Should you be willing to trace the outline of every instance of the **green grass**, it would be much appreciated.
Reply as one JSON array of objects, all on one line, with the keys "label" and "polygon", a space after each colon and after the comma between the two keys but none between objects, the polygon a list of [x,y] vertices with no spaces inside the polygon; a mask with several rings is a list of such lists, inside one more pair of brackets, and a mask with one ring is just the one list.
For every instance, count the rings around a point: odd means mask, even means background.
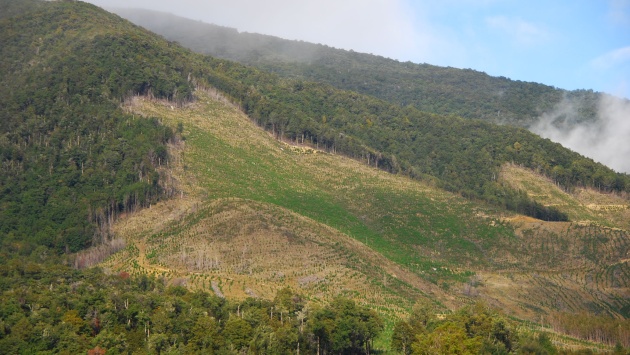
[{"label": "green grass", "polygon": [[[444,193],[421,183],[408,181],[403,177],[383,177],[385,173],[375,172],[368,177],[363,175],[368,168],[351,161],[345,161],[337,166],[331,165],[345,158],[316,155],[299,155],[275,141],[253,144],[267,149],[252,149],[252,145],[239,145],[207,129],[187,125],[187,142],[191,152],[186,155],[186,164],[195,172],[209,199],[234,197],[277,205],[332,227],[364,243],[393,261],[407,266],[434,282],[441,280],[464,281],[470,273],[447,271],[448,266],[484,264],[483,248],[478,247],[496,239],[510,237],[513,231],[506,227],[491,227],[488,220],[474,216],[473,211],[481,207],[458,197]],[[405,188],[388,184],[389,179],[404,180]],[[430,250],[438,250],[439,257],[428,255]]]},{"label": "green grass", "polygon": [[[322,281],[307,285],[310,300],[323,300],[336,291],[367,303],[364,292],[377,293],[369,300],[382,315],[396,318],[419,298],[437,298],[436,294],[449,295],[450,300],[438,298],[447,307],[475,302],[481,298],[509,307],[514,314],[535,318],[535,314],[561,310],[588,311],[589,302],[599,311],[614,313],[627,305],[611,287],[618,284],[628,289],[628,264],[612,265],[629,245],[627,232],[591,225],[533,222],[525,226],[493,208],[440,190],[431,184],[385,173],[350,159],[321,152],[304,152],[276,140],[234,109],[209,100],[202,94],[196,106],[181,110],[146,103],[136,109],[148,115],[161,117],[171,126],[183,121],[186,140],[184,153],[185,175],[200,201],[199,207],[150,237],[147,251],[158,254],[149,261],[167,268],[169,256],[180,252],[183,240],[198,238],[199,229],[212,228],[211,235],[226,239],[240,238],[240,249],[244,245],[242,229],[278,231],[294,243],[313,243],[325,247],[311,270],[302,274],[297,268],[279,278],[260,270],[260,266],[240,267],[238,260],[225,263],[241,268],[235,272],[236,287],[223,279],[229,270],[214,269],[207,272],[219,281],[227,293],[253,286],[266,295],[273,290],[271,283],[283,284],[315,275]],[[427,283],[419,284],[408,278],[400,279],[381,265],[374,265],[365,252],[342,241],[334,242],[340,232],[361,243]],[[475,284],[473,292],[464,293],[464,287],[476,282],[487,273],[495,275],[494,282]],[[242,220],[213,221],[214,216],[240,212]],[[335,280],[361,280],[367,286],[333,284],[328,281]],[[281,239],[255,239],[255,243],[266,243],[272,252]],[[312,233],[335,236],[332,241],[311,238]],[[552,190],[553,199],[566,198]],[[247,280],[248,271],[260,275]],[[378,340],[386,349],[389,340]],[[540,196],[550,190],[539,190]],[[312,221],[305,224],[302,217]]]}]

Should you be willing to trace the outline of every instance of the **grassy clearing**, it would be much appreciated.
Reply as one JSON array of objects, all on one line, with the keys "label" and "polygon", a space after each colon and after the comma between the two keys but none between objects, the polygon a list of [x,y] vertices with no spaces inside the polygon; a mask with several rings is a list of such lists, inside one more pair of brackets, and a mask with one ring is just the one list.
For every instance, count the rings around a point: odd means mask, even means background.
[{"label": "grassy clearing", "polygon": [[353,160],[312,150],[298,150],[273,139],[236,110],[202,96],[196,104],[183,110],[171,110],[166,106],[145,102],[140,104],[137,112],[162,118],[171,122],[184,121],[187,148],[184,161],[203,191],[205,199],[238,198],[276,205],[331,227],[371,247],[397,263],[407,266],[435,283],[466,280],[469,273],[458,270],[463,265],[484,264],[484,259],[481,245],[497,238],[504,238],[512,234],[509,227],[496,225],[492,226],[487,218],[478,217],[480,207],[456,196],[442,192],[426,184],[381,172]]},{"label": "grassy clearing", "polygon": [[[131,266],[139,271],[183,279],[192,287],[210,288],[213,280],[226,296],[243,297],[252,296],[271,297],[277,289],[286,285],[303,289],[314,298],[326,298],[338,294],[345,294],[385,312],[391,310],[396,318],[419,297],[435,296],[452,305],[439,287],[419,275],[427,270],[450,280],[461,275],[441,267],[444,263],[427,260],[412,247],[403,249],[404,244],[392,245],[396,225],[406,224],[390,218],[398,210],[403,218],[417,218],[417,212],[402,210],[438,199],[443,205],[464,202],[401,177],[392,176],[353,161],[308,149],[292,147],[277,141],[256,127],[236,110],[202,96],[197,103],[182,110],[176,110],[159,103],[138,100],[131,109],[138,114],[159,117],[171,125],[184,124],[185,149],[177,152],[182,168],[171,171],[184,190],[183,197],[138,213],[154,217],[129,218],[138,222],[120,223],[119,232],[134,241],[123,264],[120,268]],[[163,208],[179,203],[182,214],[165,219]],[[417,265],[412,271],[395,262],[400,260]],[[410,203],[408,199],[422,197],[419,203]],[[406,244],[424,242],[411,238]],[[386,252],[387,259],[373,249]],[[286,240],[300,240],[292,244]]]},{"label": "grassy clearing", "polygon": [[502,299],[511,304],[510,308],[524,314],[585,311],[627,318],[630,307],[630,265],[628,258],[630,254],[630,236],[627,230],[627,201],[616,195],[605,194],[589,189],[577,189],[574,194],[565,193],[549,180],[529,170],[513,165],[505,165],[501,175],[503,182],[527,192],[531,197],[544,204],[557,206],[570,215],[571,223],[550,223],[522,217],[510,218],[510,222],[515,228],[517,239],[510,246],[506,246],[503,259],[494,259],[495,270],[481,275],[486,291],[490,297]]},{"label": "grassy clearing", "polygon": [[505,164],[502,169],[500,176],[501,181],[516,189],[526,191],[529,196],[544,205],[557,207],[562,211],[568,214],[571,221],[583,224],[598,224],[603,226],[630,229],[630,202],[619,195],[603,193],[590,188],[577,188],[573,195],[564,191],[549,179],[530,170],[513,164]]},{"label": "grassy clearing", "polygon": [[530,189],[539,198],[549,196],[545,203],[565,205],[573,219],[590,223],[548,223],[516,216],[501,216],[494,210],[437,189],[429,184],[382,172],[350,159],[280,142],[256,126],[236,109],[199,91],[197,102],[184,108],[172,108],[167,104],[139,99],[127,108],[136,114],[157,117],[173,127],[183,123],[185,141],[171,149],[172,162],[167,168],[181,193],[179,198],[164,202],[121,221],[115,230],[130,241],[127,250],[112,257],[106,265],[115,269],[163,276],[191,287],[218,291],[228,297],[272,297],[278,289],[287,285],[301,290],[316,302],[341,293],[369,305],[392,321],[403,315],[418,298],[430,297],[448,308],[481,300],[522,318],[537,319],[540,314],[566,310],[585,310],[620,315],[619,310],[627,305],[630,270],[622,255],[629,245],[627,233],[622,230],[601,227],[614,223],[585,206],[589,196],[577,197],[565,194],[547,181],[540,182],[517,168],[509,167],[502,175],[518,187]]}]

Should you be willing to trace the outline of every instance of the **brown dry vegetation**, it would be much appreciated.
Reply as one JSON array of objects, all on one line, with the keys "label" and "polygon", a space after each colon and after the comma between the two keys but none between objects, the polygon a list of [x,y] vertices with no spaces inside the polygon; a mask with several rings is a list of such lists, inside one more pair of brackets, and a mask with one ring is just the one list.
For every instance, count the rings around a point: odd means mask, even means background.
[{"label": "brown dry vegetation", "polygon": [[533,171],[513,164],[504,164],[500,174],[500,181],[516,189],[526,191],[530,197],[546,206],[555,206],[568,214],[571,221],[583,224],[590,224],[594,223],[616,228],[630,229],[630,201],[614,193],[603,193],[591,188],[575,188],[574,193],[568,193],[555,184],[552,180]]},{"label": "brown dry vegetation", "polygon": [[[125,107],[135,114],[157,117],[172,127],[183,121],[186,140],[171,148],[172,161],[165,169],[179,193],[175,197],[120,220],[114,228],[114,233],[126,239],[129,247],[111,257],[104,265],[112,270],[154,274],[189,287],[219,291],[227,297],[272,297],[278,289],[288,285],[303,292],[313,300],[325,300],[341,293],[395,317],[405,312],[418,299],[430,297],[448,308],[483,300],[520,318],[540,321],[540,315],[584,311],[623,317],[619,310],[628,304],[630,284],[628,210],[589,209],[588,205],[624,205],[623,198],[581,189],[571,196],[543,177],[511,164],[502,169],[502,182],[524,190],[541,203],[559,206],[574,222],[566,223],[545,222],[521,216],[499,215],[496,211],[442,191],[426,183],[379,171],[356,161],[305,147],[292,146],[277,140],[259,128],[235,108],[216,100],[213,94],[199,90],[197,102],[178,109],[168,103],[136,98]],[[378,233],[359,229],[364,225],[377,227]],[[348,210],[361,223],[343,216]],[[396,244],[398,239],[407,238],[407,244]],[[329,213],[320,213],[318,209],[333,208]],[[451,274],[451,280],[439,275]]]},{"label": "brown dry vegetation", "polygon": [[[114,228],[114,233],[127,239],[131,246],[104,263],[111,269],[162,276],[193,288],[212,290],[213,283],[226,297],[243,298],[250,296],[272,298],[278,289],[288,286],[302,291],[313,299],[325,299],[342,294],[399,316],[417,299],[430,296],[449,306],[459,303],[439,288],[340,231],[276,205],[230,196],[220,191],[229,189],[230,181],[220,176],[222,172],[205,173],[212,167],[195,165],[199,156],[213,154],[181,144],[171,149],[172,160],[168,168],[173,180],[182,192],[177,198],[160,203],[121,220]],[[250,165],[279,161],[278,167],[297,166],[301,169],[317,172],[311,178],[318,186],[297,179],[290,181],[292,190],[317,192],[322,186],[329,186],[336,193],[351,194],[353,190],[376,185],[390,189],[412,189],[422,192],[428,188],[408,179],[393,176],[353,161],[304,147],[296,147],[277,141],[254,125],[234,108],[217,102],[205,92],[199,92],[199,101],[180,109],[173,107],[168,103],[137,97],[127,103],[126,109],[136,114],[158,117],[173,126],[182,119],[185,125],[221,138],[228,146],[264,155],[265,159]],[[359,186],[347,183],[349,168],[364,177]],[[186,130],[187,138],[197,133]],[[218,159],[235,159],[239,157],[223,157]],[[252,177],[256,177],[255,173],[244,171]]]},{"label": "brown dry vegetation", "polygon": [[[498,303],[506,304],[517,314],[529,314],[530,320],[534,314],[548,314],[551,319],[556,312],[574,312],[587,311],[621,317],[628,317],[628,301],[630,297],[630,239],[627,229],[627,209],[615,209],[593,208],[593,206],[627,206],[628,201],[616,195],[605,194],[589,189],[577,189],[574,195],[564,192],[549,180],[531,171],[515,165],[505,165],[501,175],[502,181],[526,192],[537,201],[547,205],[553,204],[568,214],[573,222],[545,222],[522,216],[506,218],[514,227],[517,238],[510,248],[504,248],[504,259],[494,259],[496,270],[479,273],[482,294]],[[625,312],[618,312],[625,307]]]}]

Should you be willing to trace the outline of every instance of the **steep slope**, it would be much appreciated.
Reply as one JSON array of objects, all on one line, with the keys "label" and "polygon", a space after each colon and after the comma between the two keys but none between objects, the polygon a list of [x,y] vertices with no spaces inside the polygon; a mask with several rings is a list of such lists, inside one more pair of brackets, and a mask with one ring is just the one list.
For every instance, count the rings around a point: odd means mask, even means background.
[{"label": "steep slope", "polygon": [[[150,217],[156,201],[163,196],[196,198],[183,207],[172,207],[174,220],[153,231],[150,223],[136,224],[118,231],[134,244],[118,256],[125,268],[175,275],[215,270],[243,283],[247,274],[256,272],[260,282],[272,282],[273,270],[284,264],[260,256],[267,252],[282,256],[294,249],[303,254],[307,248],[285,248],[289,239],[317,249],[305,262],[313,267],[308,275],[298,275],[294,256],[287,260],[286,282],[325,287],[314,281],[336,279],[338,274],[357,275],[358,279],[376,285],[374,304],[394,304],[395,314],[426,293],[449,305],[471,302],[479,294],[473,273],[489,272],[494,275],[521,269],[525,276],[542,270],[556,276],[556,260],[577,260],[572,290],[588,285],[587,271],[613,273],[605,289],[586,294],[568,293],[575,310],[587,309],[620,316],[627,305],[627,264],[622,248],[617,250],[611,245],[627,245],[627,232],[619,231],[606,238],[608,229],[564,229],[560,236],[584,235],[582,247],[549,254],[545,246],[557,236],[543,231],[540,246],[522,237],[519,227],[503,221],[504,208],[515,201],[533,209],[532,214],[549,212],[495,181],[500,169],[507,160],[540,169],[568,188],[602,179],[614,183],[609,189],[619,191],[630,187],[627,178],[524,130],[429,114],[321,84],[288,80],[238,64],[196,55],[84,3],[54,2],[26,14],[2,20],[2,66],[3,90],[3,155],[6,169],[15,169],[14,175],[3,175],[2,240],[14,250],[30,237],[37,236],[32,244],[72,250],[85,247],[95,231],[87,227],[91,211],[102,209],[101,224],[108,225],[116,214]],[[514,313],[526,317],[558,309],[546,302],[537,277],[524,280],[536,292],[516,295]],[[122,103],[133,104],[137,94],[170,100],[166,106],[153,103],[130,105],[127,114],[119,109]],[[281,276],[272,287],[233,287],[226,291],[242,296],[246,290],[267,295],[283,283]],[[180,161],[165,148],[166,143],[183,147],[181,174],[167,171]],[[499,207],[491,207],[436,188],[441,185],[470,197],[483,196]],[[79,242],[69,244],[77,234],[43,228],[30,231],[25,226],[40,228],[40,223],[73,231],[82,227]],[[343,291],[344,282],[337,282],[328,295]],[[362,292],[358,282],[347,280],[353,291]],[[184,130],[185,145],[172,132]],[[299,150],[278,142],[278,138],[300,146]],[[227,251],[234,239],[244,246]],[[331,269],[321,267],[321,259],[330,260]],[[565,224],[541,224],[551,230]],[[134,215],[138,206],[153,207]],[[195,89],[198,101],[188,107]],[[46,134],[34,134],[42,123]],[[156,119],[141,119],[138,114],[160,117]],[[193,254],[198,246],[209,253]],[[211,246],[214,236],[226,236]],[[218,263],[223,247],[226,259]],[[135,227],[142,238],[134,240]],[[102,139],[112,146],[99,147]],[[372,263],[383,268],[370,271]],[[492,301],[504,305],[507,298]],[[36,181],[48,175],[49,182]],[[47,238],[62,238],[52,244]]]},{"label": "steep slope", "polygon": [[298,41],[290,41],[271,36],[249,33],[240,33],[235,29],[217,26],[149,10],[120,8],[113,11],[135,23],[198,52],[255,66],[285,76],[326,83],[339,88],[377,97],[401,106],[411,105],[423,111],[441,114],[451,114],[467,118],[474,118],[526,127],[536,121],[544,112],[548,112],[561,102],[575,106],[577,116],[570,118],[569,127],[577,123],[596,120],[597,103],[602,94],[584,90],[568,91],[536,83],[515,81],[502,77],[493,77],[478,71],[422,64],[404,63],[377,56],[336,49],[327,46]]},{"label": "steep slope", "polygon": [[29,253],[32,247],[42,245],[58,252],[76,251],[108,238],[108,226],[117,214],[130,211],[149,204],[169,195],[170,191],[163,189],[157,167],[164,162],[165,146],[174,133],[152,120],[134,120],[132,116],[122,114],[118,107],[122,99],[137,92],[184,101],[190,98],[191,87],[179,69],[169,61],[178,55],[153,39],[153,35],[91,5],[80,3],[56,2],[27,2],[4,0],[2,6],[11,16],[0,20],[0,147],[1,172],[0,177],[0,242],[8,248]]},{"label": "steep slope", "polygon": [[[215,80],[209,80],[243,104],[247,113],[278,134],[294,140],[310,141],[396,172],[401,170],[411,175],[426,174],[439,178],[447,189],[503,205],[511,209],[543,219],[565,219],[550,206],[546,209],[510,192],[502,191],[493,182],[503,163],[513,161],[534,169],[539,169],[568,189],[578,186],[600,186],[605,179],[607,190],[624,191],[628,176],[617,176],[594,166],[592,160],[566,154],[547,140],[540,140],[521,131],[502,128],[476,121],[466,123],[451,117],[441,116],[437,122],[426,122],[435,118],[425,112],[455,113],[463,117],[482,118],[495,123],[497,110],[510,117],[507,121],[520,125],[556,105],[561,99],[572,101],[580,115],[563,119],[580,121],[594,119],[598,96],[585,92],[570,93],[533,83],[513,82],[503,78],[494,78],[472,71],[401,63],[373,56],[337,50],[321,46],[252,34],[240,34],[234,30],[179,18],[172,15],[119,8],[119,13],[195,50],[240,61],[292,78],[313,80],[385,99],[388,103],[365,96],[340,96],[325,85],[315,85],[293,80],[287,85],[275,80],[265,81],[258,74],[253,82],[250,75],[232,67],[223,71],[256,89],[257,100],[249,91],[246,96]],[[436,101],[430,105],[411,105],[401,109],[407,85],[414,92],[412,97]],[[500,100],[507,100],[486,113],[478,112],[498,99],[492,95],[501,91]],[[450,110],[452,100],[464,107],[457,112]],[[515,98],[511,98],[504,92],[513,92]],[[421,93],[421,89],[437,92]],[[347,84],[356,81],[361,85]],[[590,177],[581,176],[586,171]],[[355,139],[343,139],[348,135]],[[387,94],[374,91],[385,90]],[[433,106],[444,108],[435,110]]]},{"label": "steep slope", "polygon": [[[343,290],[373,297],[379,296],[380,292],[365,292],[355,284],[371,287],[383,283],[397,291],[388,296],[395,299],[405,294],[421,296],[417,291],[445,295],[434,284],[447,284],[465,280],[468,274],[448,270],[443,260],[427,258],[434,242],[430,235],[444,235],[440,243],[452,243],[453,255],[464,248],[446,226],[456,222],[461,229],[488,230],[487,220],[474,215],[475,207],[464,200],[403,177],[396,177],[354,161],[305,147],[294,147],[278,142],[251,123],[248,118],[229,106],[221,106],[200,92],[200,101],[182,111],[155,103],[139,101],[129,108],[134,112],[160,117],[173,124],[183,121],[187,147],[182,153],[187,175],[175,179],[187,182],[188,198],[207,196],[211,202],[195,202],[196,209],[191,216],[174,218],[174,224],[161,229],[139,232],[147,237],[146,251],[154,265],[187,273],[204,272],[233,279],[244,279],[251,284],[247,287],[262,297],[285,285],[326,287],[326,297]],[[385,308],[410,302],[404,298],[395,302],[371,301]],[[230,289],[225,293],[243,296],[245,288]],[[195,259],[195,250],[207,250],[200,261]],[[256,290],[254,282],[274,285]],[[444,225],[442,232],[434,231],[435,225]],[[415,266],[411,272],[400,265]],[[420,255],[413,251],[419,248],[426,249]],[[387,257],[372,252],[365,244]],[[437,297],[450,304],[449,297]],[[132,224],[149,227],[153,223]],[[421,210],[424,223],[417,218]],[[500,230],[490,235],[499,235],[506,231]],[[479,260],[479,255],[470,255],[471,259]],[[186,260],[187,249],[191,260]],[[408,236],[402,240],[402,231]],[[342,272],[335,269],[342,266]]]},{"label": "steep slope", "polygon": [[[341,293],[366,303],[392,318],[404,314],[415,301],[428,298],[443,309],[483,300],[516,316],[532,320],[561,311],[598,313],[611,317],[629,317],[628,233],[611,220],[609,227],[524,220],[502,206],[515,201],[541,211],[541,203],[498,182],[500,169],[510,160],[551,175],[568,190],[600,180],[613,184],[604,188],[617,192],[630,188],[626,177],[518,128],[493,126],[479,121],[432,115],[320,84],[285,79],[235,63],[193,54],[92,6],[78,2],[42,2],[40,7],[0,21],[1,69],[2,158],[0,223],[3,248],[0,273],[24,278],[24,284],[42,289],[58,287],[39,280],[42,270],[35,261],[47,258],[46,246],[69,252],[86,247],[95,232],[119,218],[113,230],[100,230],[125,240],[128,246],[101,265],[112,270],[160,276],[169,282],[235,297],[256,296],[267,299],[286,284],[301,290],[312,300],[325,300]],[[16,315],[9,325],[29,329],[38,310],[25,289],[5,282],[1,286],[11,300],[3,314]],[[139,312],[120,298],[109,306],[121,311],[143,342]],[[93,309],[83,309],[66,317],[89,333],[89,325],[81,320]],[[88,260],[92,249],[76,255],[77,266]],[[473,199],[480,194],[496,204],[492,205]],[[69,292],[82,284],[64,284],[62,290]],[[73,305],[66,304],[54,311],[70,311]],[[28,254],[29,263],[18,259]],[[441,185],[459,193],[446,192]]]},{"label": "steep slope", "polygon": [[[4,232],[10,240],[34,238],[34,244],[42,244],[62,250],[77,250],[106,235],[111,217],[148,204],[174,191],[163,190],[154,167],[165,159],[163,145],[172,134],[147,121],[135,123],[153,127],[152,138],[157,146],[123,144],[124,153],[117,147],[100,147],[87,153],[98,155],[85,157],[79,152],[99,139],[114,145],[121,139],[130,140],[120,133],[124,125],[136,122],[122,116],[114,121],[117,128],[100,132],[99,127],[109,127],[108,119],[114,115],[115,104],[136,93],[172,99],[176,105],[191,99],[192,87],[214,86],[243,108],[250,117],[278,136],[346,155],[391,172],[400,172],[419,178],[436,178],[440,186],[473,198],[478,198],[543,219],[565,219],[555,208],[536,205],[526,198],[505,190],[493,182],[502,163],[513,161],[532,167],[537,166],[568,188],[576,184],[594,183],[594,174],[617,183],[609,188],[618,191],[630,188],[627,178],[525,131],[474,121],[428,114],[411,108],[401,108],[373,98],[319,84],[284,79],[230,62],[194,55],[171,43],[159,39],[113,16],[100,13],[88,4],[46,3],[30,15],[5,19],[2,80],[12,84],[6,86],[2,114],[6,119],[3,153],[7,168],[17,167],[15,178],[5,173],[3,203]],[[18,186],[25,176],[21,162],[25,149],[29,160],[38,161],[27,176],[48,176],[50,181],[65,182],[70,186],[58,195],[32,179],[25,187]],[[51,146],[45,138],[55,131],[57,145]],[[43,146],[49,150],[44,160],[35,151]],[[32,223],[35,214],[46,215],[41,224]],[[60,117],[73,117],[78,121],[58,124]],[[19,129],[37,134],[13,135]],[[139,136],[145,128],[125,132]],[[39,117],[50,118],[42,129]],[[65,235],[57,240],[49,240],[52,234]],[[80,26],[79,19],[95,18]],[[102,176],[107,170],[112,176]],[[65,155],[57,154],[59,147]],[[130,139],[141,144],[145,141]]]},{"label": "steep slope", "polygon": [[198,92],[200,101],[183,109],[171,109],[169,104],[138,99],[128,109],[139,114],[159,117],[172,126],[183,122],[186,139],[185,149],[174,152],[186,169],[174,168],[173,174],[187,193],[183,198],[161,204],[121,222],[116,232],[126,237],[132,246],[106,263],[115,270],[157,274],[176,279],[189,285],[235,297],[268,297],[286,285],[303,290],[316,299],[344,294],[396,316],[412,301],[430,296],[449,308],[482,299],[517,316],[537,320],[542,315],[553,318],[556,313],[585,311],[627,317],[630,268],[628,264],[630,237],[625,230],[570,223],[550,223],[511,215],[502,216],[496,211],[443,192],[432,185],[385,173],[345,158],[302,146],[289,146],[261,131],[233,107],[213,101],[207,93]]}]

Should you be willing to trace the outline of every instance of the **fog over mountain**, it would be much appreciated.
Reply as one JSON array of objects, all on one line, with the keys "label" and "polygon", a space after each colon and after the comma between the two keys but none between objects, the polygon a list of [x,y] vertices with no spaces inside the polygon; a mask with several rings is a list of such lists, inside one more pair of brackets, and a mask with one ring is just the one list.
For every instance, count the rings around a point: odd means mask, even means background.
[{"label": "fog over mountain", "polygon": [[444,55],[436,56],[437,53],[447,52],[452,55],[458,54],[457,47],[452,41],[445,41],[442,35],[425,20],[421,31],[417,30],[413,22],[414,14],[406,2],[399,0],[346,0],[342,1],[330,0],[306,1],[274,0],[263,1],[241,0],[232,0],[228,3],[222,0],[184,0],[176,3],[160,0],[136,0],[131,2],[119,0],[89,0],[89,2],[109,9],[118,8],[145,8],[177,14],[184,17],[225,26],[235,27],[242,31],[268,34],[284,38],[326,44],[340,48],[377,54],[404,60],[440,60]]},{"label": "fog over mountain", "polygon": [[630,49],[627,34],[630,30],[630,1],[618,0],[587,2],[549,1],[536,0],[527,2],[451,0],[440,1],[396,0],[303,0],[299,1],[281,0],[258,1],[252,0],[183,0],[174,2],[162,0],[86,0],[92,3],[109,9],[119,7],[152,9],[223,26],[233,27],[243,31],[277,36],[282,38],[312,42],[364,53],[370,53],[404,61],[479,70],[494,76],[504,76],[516,80],[539,82],[569,90],[591,89],[629,98]]},{"label": "fog over mountain", "polygon": [[538,122],[531,127],[532,131],[544,137],[548,138],[584,155],[604,164],[619,172],[630,173],[630,101],[603,94],[598,106],[598,121],[591,123],[576,123],[572,119],[576,114],[576,108],[565,100],[553,111],[543,115]]},{"label": "fog over mountain", "polygon": [[[465,67],[469,65],[478,70],[484,70],[482,63],[492,63],[497,54],[484,44],[473,51],[466,43],[464,35],[453,32],[453,24],[442,23],[426,15],[437,9],[427,5],[413,8],[403,0],[389,2],[380,0],[365,2],[355,1],[294,2],[283,0],[275,0],[263,3],[246,0],[236,0],[228,4],[215,0],[208,1],[184,0],[175,8],[171,2],[138,0],[131,3],[119,0],[89,0],[98,5],[108,7],[139,7],[177,13],[182,16],[220,25],[235,26],[240,30],[276,35],[282,37],[329,44],[336,47],[350,49],[360,52],[371,52],[403,60],[410,59],[414,62],[424,61],[443,66]],[[580,109],[566,101],[558,105],[556,109],[541,116],[540,121],[531,126],[531,130],[622,172],[630,172],[630,144],[628,139],[630,127],[628,102],[605,96],[599,104],[598,122],[585,124],[572,119]],[[554,82],[551,62],[535,62],[536,55],[549,52],[550,48],[543,50],[550,42],[559,41],[556,45],[569,45],[558,38],[559,28],[553,29],[550,24],[539,23],[497,14],[490,16],[492,7],[479,6],[489,12],[480,17],[488,33],[475,29],[475,38],[483,43],[492,41],[496,31],[512,35],[499,52],[503,53],[511,45],[518,45],[531,51],[519,53],[518,58],[527,58],[533,62],[517,66],[531,68],[526,80],[549,84]],[[584,81],[590,75],[600,77],[603,71],[615,74],[617,86],[604,89],[624,97],[626,80],[623,74],[630,57],[630,46],[609,50],[593,58],[585,58],[581,68],[589,68],[593,73],[566,73],[563,77],[581,77]],[[610,14],[626,14],[626,8],[611,7]],[[513,79],[524,79],[514,72],[508,72],[507,76]],[[571,55],[561,51],[562,61]],[[480,62],[464,60],[488,57]],[[505,63],[513,62],[515,58],[499,61]],[[489,74],[494,75],[500,71],[489,70]],[[445,6],[440,12],[453,10]],[[589,89],[602,90],[595,87],[585,87]],[[609,19],[610,23],[619,23]]]}]

